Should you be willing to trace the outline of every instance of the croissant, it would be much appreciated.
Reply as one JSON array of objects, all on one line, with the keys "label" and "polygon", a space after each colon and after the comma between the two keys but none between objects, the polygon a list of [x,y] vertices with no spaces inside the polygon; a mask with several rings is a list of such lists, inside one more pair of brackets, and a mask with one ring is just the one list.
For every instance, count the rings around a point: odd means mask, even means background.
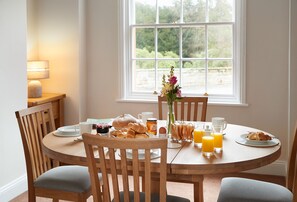
[{"label": "croissant", "polygon": [[140,123],[130,123],[129,122],[128,127],[133,130],[138,134],[142,134],[147,132],[147,128],[144,124]]},{"label": "croissant", "polygon": [[250,132],[247,137],[249,140],[253,140],[264,141],[270,140],[272,139],[271,136],[268,135],[262,132]]},{"label": "croissant", "polygon": [[135,138],[135,134],[136,134],[134,130],[130,129],[127,131],[127,138]]}]

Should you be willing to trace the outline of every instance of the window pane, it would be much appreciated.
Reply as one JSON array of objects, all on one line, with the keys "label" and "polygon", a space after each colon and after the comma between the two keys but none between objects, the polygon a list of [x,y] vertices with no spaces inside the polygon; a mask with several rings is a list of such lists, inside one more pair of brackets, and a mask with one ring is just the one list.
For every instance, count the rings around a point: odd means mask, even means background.
[{"label": "window pane", "polygon": [[183,28],[182,31],[182,40],[183,58],[204,58],[205,56],[205,31],[204,26],[202,27],[197,27]]},{"label": "window pane", "polygon": [[160,0],[158,1],[159,5],[159,23],[176,23],[180,22],[180,0]]},{"label": "window pane", "polygon": [[174,75],[177,76],[178,82],[180,85],[180,74],[179,65],[178,61],[166,60],[161,60],[163,61],[158,61],[157,80],[157,88],[160,93],[162,86],[162,81],[163,75],[165,75],[165,79],[167,79],[167,75],[169,75],[171,66],[175,67],[174,68]]},{"label": "window pane", "polygon": [[232,21],[233,17],[232,18],[233,8],[233,1],[235,0],[208,0],[208,8],[209,22],[225,22]]},{"label": "window pane", "polygon": [[153,92],[155,89],[155,62],[150,60],[136,60],[138,61],[133,61],[133,71],[132,90],[136,92]]},{"label": "window pane", "polygon": [[184,13],[183,21],[187,23],[196,22],[205,22],[206,18],[206,0],[184,0],[183,3],[183,15]]},{"label": "window pane", "polygon": [[233,44],[232,25],[219,25],[215,26],[208,26],[208,57],[211,58],[231,58],[233,55]]},{"label": "window pane", "polygon": [[177,28],[159,28],[158,31],[158,51],[162,56],[159,57],[172,58],[178,58],[179,56],[179,29]]},{"label": "window pane", "polygon": [[135,20],[136,24],[152,24],[156,22],[156,0],[135,0]]},{"label": "window pane", "polygon": [[204,94],[205,92],[205,61],[199,60],[201,61],[184,61],[184,62],[182,70],[181,85],[182,89],[181,89],[183,94],[185,93],[189,93],[194,94],[192,93],[200,94]]},{"label": "window pane", "polygon": [[[136,28],[136,44],[135,42],[136,48],[136,57],[139,58],[154,58],[155,56],[155,46],[154,37],[155,39],[154,33],[154,29],[152,28]],[[133,50],[135,50],[134,47]]]},{"label": "window pane", "polygon": [[233,68],[232,61],[230,60],[214,60],[208,62],[208,91],[206,91],[210,94],[223,94],[232,95],[233,93]]},{"label": "window pane", "polygon": [[[131,0],[127,1],[119,1],[123,21],[119,21],[122,38],[120,38],[122,50],[124,57],[119,59],[123,69],[123,85],[126,86],[122,95],[128,99],[154,99],[157,97],[151,93],[156,90],[160,93],[162,85],[162,76],[169,74],[171,65],[175,67],[175,73],[182,88],[183,95],[188,96],[197,96],[202,95],[207,92],[211,102],[238,102],[241,98],[242,84],[240,80],[244,71],[241,70],[244,59],[244,55],[239,51],[244,50],[245,40],[243,31],[245,26],[244,21],[238,20],[236,18],[242,19],[244,16],[242,12],[245,7],[245,2],[241,0]],[[235,52],[238,57],[234,58]],[[235,16],[235,10],[238,15]],[[236,78],[239,74],[240,78]],[[235,64],[239,66],[232,66]]]}]

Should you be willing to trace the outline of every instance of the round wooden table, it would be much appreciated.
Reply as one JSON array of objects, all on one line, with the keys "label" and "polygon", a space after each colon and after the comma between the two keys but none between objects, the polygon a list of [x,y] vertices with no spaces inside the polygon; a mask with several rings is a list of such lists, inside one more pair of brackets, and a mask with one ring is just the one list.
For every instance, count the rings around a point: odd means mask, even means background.
[{"label": "round wooden table", "polygon": [[[242,145],[236,142],[236,138],[240,138],[241,134],[246,134],[249,132],[256,132],[261,130],[249,127],[231,124],[228,124],[223,142],[223,151],[220,153],[216,153],[210,158],[203,157],[201,150],[192,143],[187,142],[182,144],[181,148],[172,149],[168,149],[168,180],[174,180],[176,179],[194,183],[194,201],[203,201],[203,175],[208,174],[230,173],[243,171],[253,169],[267,165],[278,159],[281,153],[281,146],[280,141],[277,145],[268,147],[264,145],[260,147]],[[58,137],[51,133],[43,138],[43,150],[46,155],[55,160],[69,164],[83,165],[87,165],[84,147],[82,141],[75,141],[76,137]]]}]

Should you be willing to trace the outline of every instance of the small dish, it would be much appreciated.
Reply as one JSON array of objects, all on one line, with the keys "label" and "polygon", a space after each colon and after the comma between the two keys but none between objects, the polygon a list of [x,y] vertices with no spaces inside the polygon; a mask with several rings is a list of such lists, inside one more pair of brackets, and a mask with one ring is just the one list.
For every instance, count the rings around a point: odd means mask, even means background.
[{"label": "small dish", "polygon": [[65,137],[69,137],[80,136],[79,129],[78,125],[72,125],[70,126],[64,126],[59,128],[54,132],[52,133],[56,136]]},{"label": "small dish", "polygon": [[253,144],[266,144],[272,140],[251,140],[248,138],[248,134],[243,134],[242,133],[241,138],[245,139],[248,143]]},{"label": "small dish", "polygon": [[239,136],[235,141],[240,144],[248,146],[257,147],[270,147],[278,145],[281,142],[278,139],[273,137],[272,140],[261,141],[255,140],[249,140],[246,138],[247,134],[243,134]]},{"label": "small dish", "polygon": [[[151,159],[159,158],[160,156],[160,149],[153,149],[150,151],[151,157]],[[139,150],[138,153],[138,158],[140,159],[144,159],[145,157],[145,151],[143,150]],[[126,151],[127,157],[128,159],[132,159],[132,151],[131,149],[127,149]]]}]

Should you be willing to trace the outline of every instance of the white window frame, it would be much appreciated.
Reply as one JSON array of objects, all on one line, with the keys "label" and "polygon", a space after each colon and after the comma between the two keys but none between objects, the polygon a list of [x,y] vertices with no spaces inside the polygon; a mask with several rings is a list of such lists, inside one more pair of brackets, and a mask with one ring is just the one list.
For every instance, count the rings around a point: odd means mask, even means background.
[{"label": "white window frame", "polygon": [[[234,96],[208,95],[209,99],[209,103],[223,104],[240,105],[246,105],[246,71],[245,67],[246,59],[246,0],[235,0],[235,15],[234,36],[234,61],[233,67],[234,73],[233,72],[234,83],[233,81],[234,89]],[[129,23],[130,19],[129,10],[129,0],[120,0],[118,9],[119,17],[119,30],[118,34],[119,44],[118,60],[119,74],[119,82],[120,100],[125,101],[139,101],[143,102],[152,101],[157,101],[157,95],[152,92],[151,96],[150,94],[135,93],[132,95],[129,89],[132,89],[132,77],[130,59],[131,54],[130,49],[131,40],[130,42],[130,32]],[[181,94],[184,96],[195,96],[190,94]]]}]

